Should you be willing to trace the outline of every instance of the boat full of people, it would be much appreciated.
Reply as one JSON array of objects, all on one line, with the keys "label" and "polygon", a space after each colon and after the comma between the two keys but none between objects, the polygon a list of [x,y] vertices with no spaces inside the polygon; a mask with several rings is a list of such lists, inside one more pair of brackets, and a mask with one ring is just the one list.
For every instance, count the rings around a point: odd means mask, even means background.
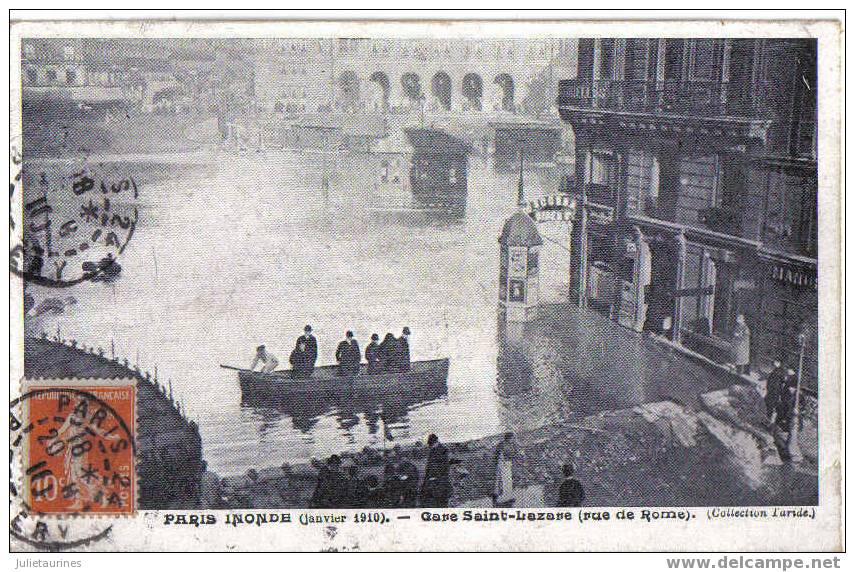
[{"label": "boat full of people", "polygon": [[264,345],[258,347],[250,367],[246,369],[224,365],[220,367],[237,371],[243,399],[251,401],[272,401],[304,396],[326,396],[368,394],[376,395],[403,396],[415,394],[434,394],[446,390],[449,365],[449,358],[415,361],[410,360],[409,340],[410,330],[405,327],[399,339],[388,333],[381,343],[378,335],[374,334],[364,352],[365,362],[352,332],[348,331],[336,349],[335,356],[338,363],[333,365],[315,366],[317,358],[317,342],[310,326],[306,326],[303,335],[298,338],[290,357],[291,369],[278,369],[279,361]]}]

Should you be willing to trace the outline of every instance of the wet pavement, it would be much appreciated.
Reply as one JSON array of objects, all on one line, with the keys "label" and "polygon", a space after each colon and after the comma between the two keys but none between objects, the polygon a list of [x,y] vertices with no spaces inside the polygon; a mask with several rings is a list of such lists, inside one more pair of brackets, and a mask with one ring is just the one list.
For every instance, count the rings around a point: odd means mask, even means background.
[{"label": "wet pavement", "polygon": [[501,339],[498,363],[498,388],[503,400],[513,404],[503,410],[518,413],[506,421],[517,430],[532,429],[525,421],[544,416],[553,420],[575,418],[602,411],[622,409],[650,402],[669,401],[692,406],[697,405],[699,394],[726,387],[734,382],[735,377],[719,369],[695,361],[670,347],[621,326],[596,311],[583,309],[570,304],[554,304],[540,306],[538,318],[526,326],[521,341]]}]

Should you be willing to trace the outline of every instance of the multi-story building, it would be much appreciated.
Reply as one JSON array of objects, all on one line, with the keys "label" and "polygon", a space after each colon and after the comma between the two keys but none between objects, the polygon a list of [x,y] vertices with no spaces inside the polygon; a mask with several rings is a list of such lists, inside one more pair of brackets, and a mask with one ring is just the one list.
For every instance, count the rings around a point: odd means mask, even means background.
[{"label": "multi-story building", "polygon": [[575,57],[575,42],[563,39],[512,39],[341,38],[311,39],[263,39],[256,43],[257,94],[265,109],[309,113],[345,111],[358,112],[405,112],[415,110],[441,114],[446,111],[508,113],[518,110],[548,111],[555,101],[555,78],[566,77]]},{"label": "multi-story building", "polygon": [[[737,314],[744,314],[752,332],[752,360],[759,365],[783,356],[795,366],[803,354],[805,380],[815,386],[817,366],[817,273],[816,44],[814,40],[757,39],[602,39],[579,40],[577,78],[559,82],[560,117],[574,130],[576,146],[576,191],[581,209],[574,231],[573,293],[581,304],[607,311],[612,318],[633,329],[655,331],[719,361],[729,361],[730,341]],[[806,342],[802,353],[799,333]]]}]

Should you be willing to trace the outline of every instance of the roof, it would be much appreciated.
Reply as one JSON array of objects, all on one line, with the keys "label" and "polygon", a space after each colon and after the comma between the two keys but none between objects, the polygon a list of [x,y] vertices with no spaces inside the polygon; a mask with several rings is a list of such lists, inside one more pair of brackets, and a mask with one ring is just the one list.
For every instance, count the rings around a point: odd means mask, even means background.
[{"label": "roof", "polygon": [[375,153],[400,154],[407,153],[412,153],[413,149],[408,140],[400,130],[392,129],[386,137],[377,138],[372,146],[371,151]]},{"label": "roof", "polygon": [[426,151],[436,153],[441,153],[467,155],[471,148],[464,142],[443,131],[431,129],[417,129],[411,128],[405,130],[408,140],[417,151]]},{"label": "roof", "polygon": [[529,215],[523,212],[517,212],[506,221],[503,227],[499,240],[501,244],[509,246],[521,246],[530,247],[542,245],[543,241],[540,235],[535,222]]}]

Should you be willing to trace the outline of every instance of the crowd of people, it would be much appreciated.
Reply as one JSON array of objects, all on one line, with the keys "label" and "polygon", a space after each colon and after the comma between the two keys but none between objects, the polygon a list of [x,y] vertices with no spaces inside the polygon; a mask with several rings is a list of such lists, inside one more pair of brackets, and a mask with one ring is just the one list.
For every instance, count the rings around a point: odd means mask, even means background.
[{"label": "crowd of people", "polygon": [[[387,333],[381,342],[378,334],[372,334],[371,341],[365,349],[364,355],[367,373],[374,374],[389,372],[402,372],[410,370],[410,348],[409,344],[410,328],[404,327],[400,337],[396,337],[391,333]],[[306,325],[303,334],[298,338],[289,358],[292,377],[299,379],[312,378],[318,355],[318,344],[310,325]],[[352,331],[347,331],[344,340],[338,344],[335,354],[339,374],[349,378],[359,373],[362,362],[363,355]],[[271,373],[280,365],[278,359],[267,350],[265,345],[259,345],[249,370],[253,370],[261,364],[261,373]]]},{"label": "crowd of people", "polygon": [[447,507],[452,492],[450,467],[458,461],[451,458],[449,452],[436,435],[432,434],[427,438],[428,450],[427,462],[423,477],[414,463],[406,459],[385,464],[382,475],[370,474],[363,476],[355,464],[343,470],[341,457],[334,455],[318,466],[318,478],[315,490],[310,501],[310,508],[358,508],[362,507],[377,508]]},{"label": "crowd of people", "polygon": [[[428,452],[423,476],[414,462],[406,458],[400,458],[396,461],[387,460],[380,474],[368,473],[364,475],[356,464],[344,468],[342,459],[337,455],[333,455],[324,463],[315,463],[318,472],[317,483],[309,504],[311,508],[447,508],[453,492],[453,486],[450,468],[461,461],[450,457],[448,448],[442,444],[436,435],[432,434],[427,438]],[[494,485],[491,495],[494,506],[514,507],[513,464],[523,457],[512,433],[507,433],[497,447],[494,457]],[[580,507],[585,499],[585,492],[581,483],[575,477],[573,465],[568,463],[562,467],[562,479],[557,491],[557,507]]]}]

